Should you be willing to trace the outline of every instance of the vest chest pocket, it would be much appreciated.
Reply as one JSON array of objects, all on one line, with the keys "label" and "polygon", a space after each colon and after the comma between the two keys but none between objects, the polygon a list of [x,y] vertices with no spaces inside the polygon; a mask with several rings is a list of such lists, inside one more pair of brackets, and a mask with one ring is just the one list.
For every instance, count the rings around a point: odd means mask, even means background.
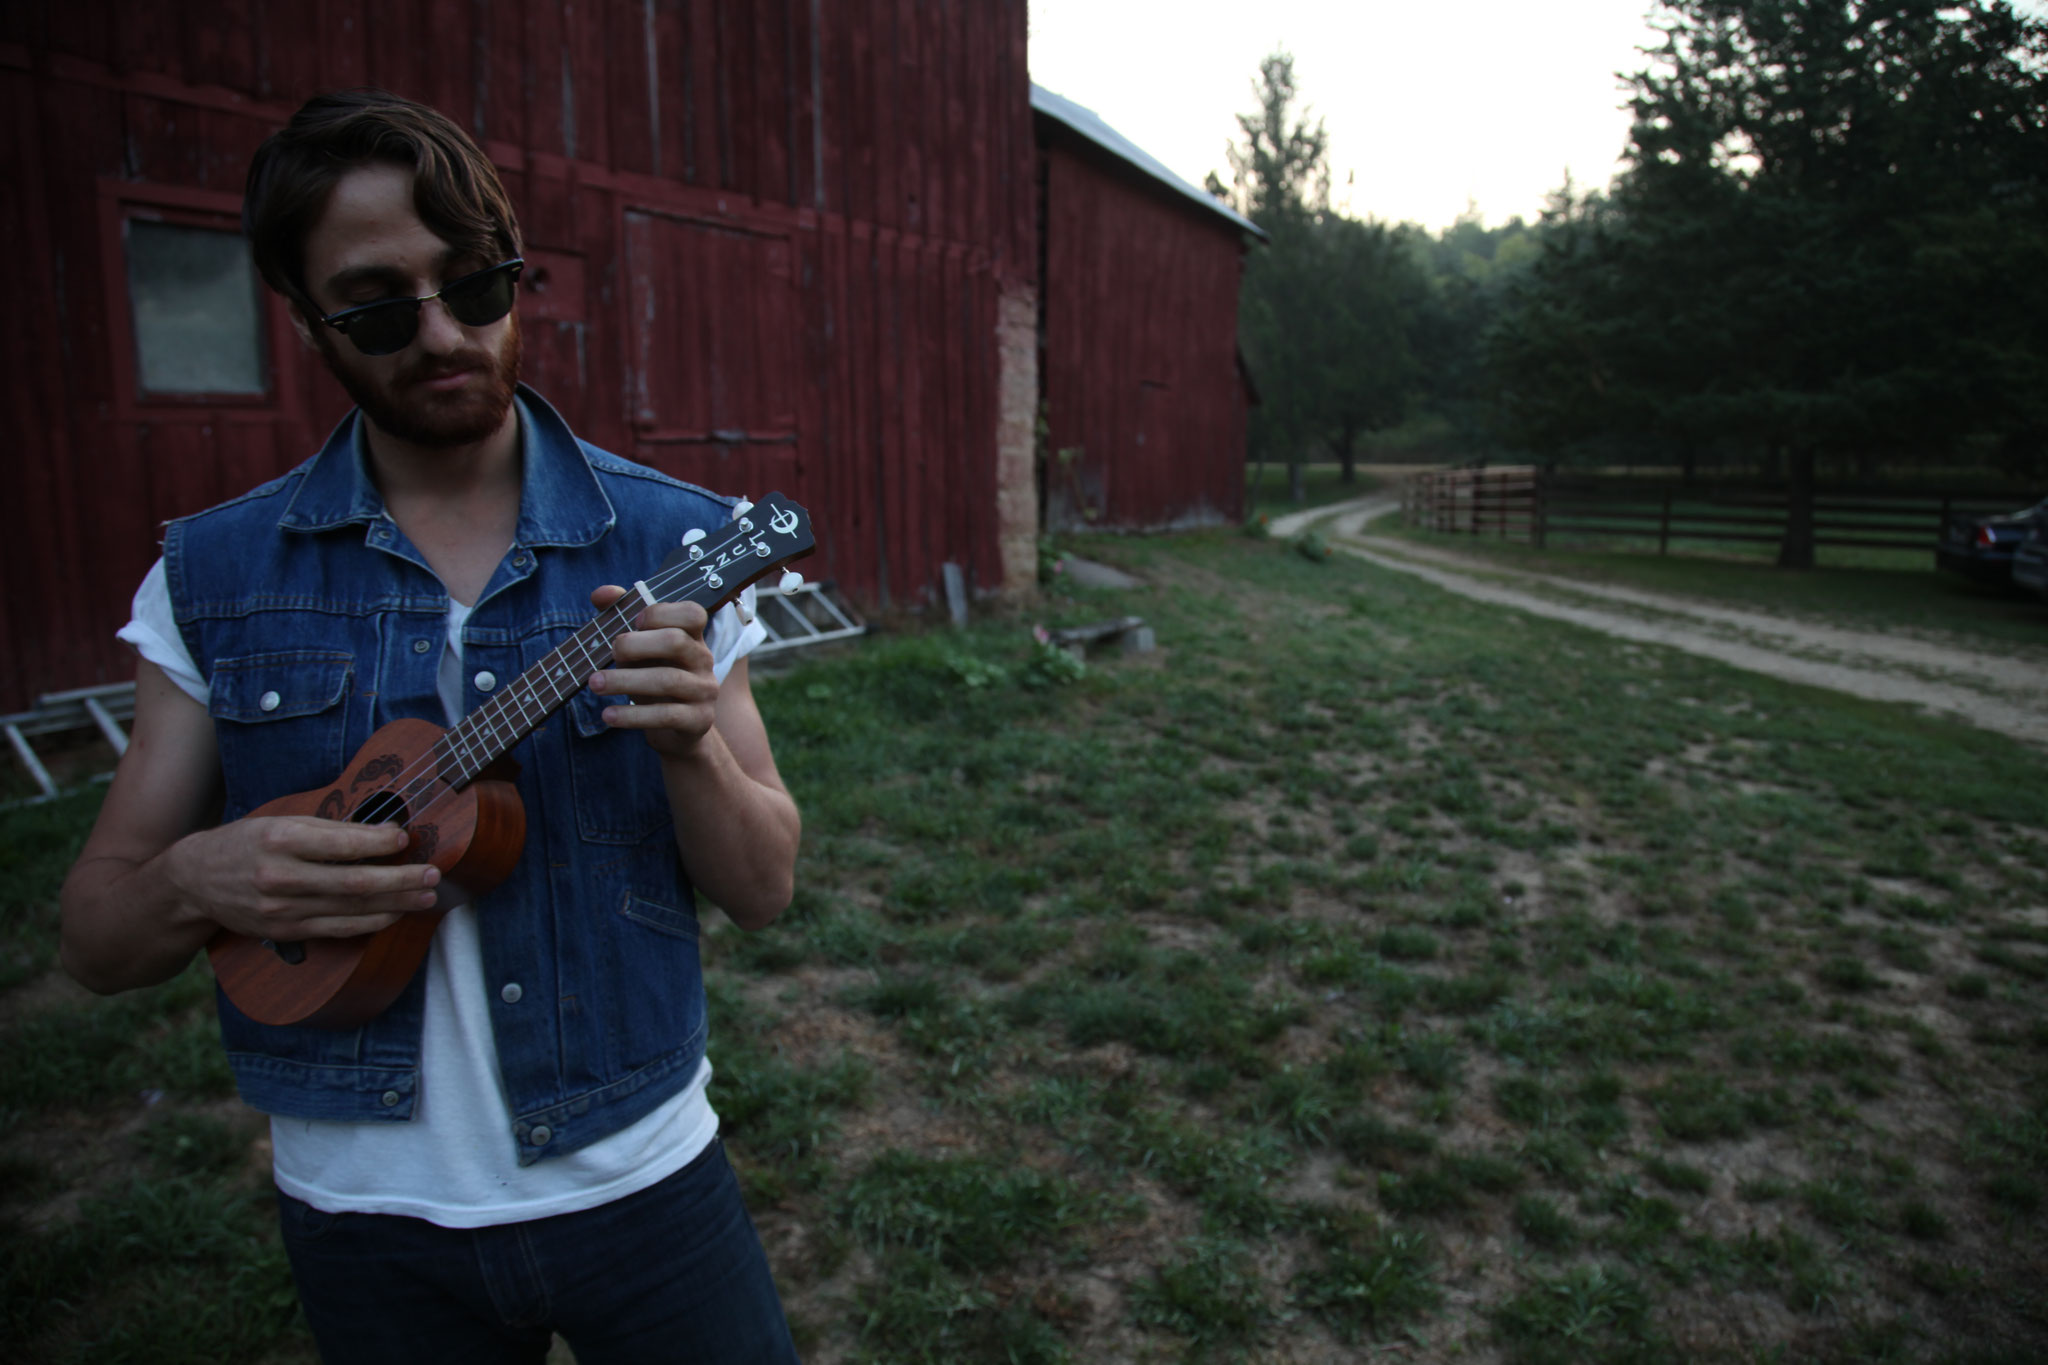
[{"label": "vest chest pocket", "polygon": [[265,801],[333,781],[346,761],[347,698],[353,671],[353,655],[329,651],[299,650],[221,658],[214,663],[209,704],[228,788],[229,818]]},{"label": "vest chest pocket", "polygon": [[568,705],[568,740],[578,826],[586,841],[616,844],[637,844],[670,827],[670,814],[659,761],[641,733],[614,729],[603,722],[604,707],[620,701],[583,692],[574,697]]}]

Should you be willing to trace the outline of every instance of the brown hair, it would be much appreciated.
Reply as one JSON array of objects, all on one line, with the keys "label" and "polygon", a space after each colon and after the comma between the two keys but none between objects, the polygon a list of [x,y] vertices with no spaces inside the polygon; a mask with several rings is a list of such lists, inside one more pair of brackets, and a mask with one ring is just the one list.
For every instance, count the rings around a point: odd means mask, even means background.
[{"label": "brown hair", "polygon": [[414,207],[422,222],[450,245],[494,263],[520,254],[520,236],[511,203],[489,159],[462,128],[434,109],[381,90],[363,88],[315,96],[259,147],[247,175],[242,221],[258,269],[269,286],[317,317],[304,277],[304,245],[340,178],[365,164],[384,162],[407,166],[414,172]]}]

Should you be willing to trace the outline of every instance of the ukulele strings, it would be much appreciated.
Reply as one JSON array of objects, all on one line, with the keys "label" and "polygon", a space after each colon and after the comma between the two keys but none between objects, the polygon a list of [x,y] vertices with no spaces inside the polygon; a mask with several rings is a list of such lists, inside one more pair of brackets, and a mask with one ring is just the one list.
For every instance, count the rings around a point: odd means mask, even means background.
[{"label": "ukulele strings", "polygon": [[[520,679],[514,684],[439,736],[426,753],[398,773],[383,793],[397,797],[397,810],[385,813],[376,824],[408,824],[420,820],[456,795],[460,789],[446,784],[441,792],[416,811],[410,810],[410,803],[440,780],[440,758],[448,736],[482,717],[495,739],[499,720],[486,714],[503,711],[520,688]],[[610,644],[632,621],[627,604],[632,595],[631,591],[584,625],[550,655],[561,652],[593,626],[599,627],[599,640],[603,643],[605,664],[599,664],[588,643],[579,646],[585,658],[585,670],[607,666],[611,657]],[[726,537],[712,551],[645,580],[648,590],[664,601],[674,584],[703,568],[701,582],[709,579],[708,559],[750,532],[740,531]],[[514,729],[525,720],[523,713],[511,721]],[[555,707],[544,708],[543,717]],[[568,699],[565,695],[554,706]]]},{"label": "ukulele strings", "polygon": [[[514,684],[443,733],[425,753],[397,775],[385,792],[397,799],[397,807],[375,822],[382,824],[409,824],[421,819],[457,794],[458,788],[443,785],[442,792],[415,811],[410,808],[419,795],[441,781],[442,757],[455,755],[446,743],[449,736],[480,719],[494,739],[501,728],[495,713],[507,710],[507,699],[520,689],[517,679]],[[631,616],[623,605],[634,597],[631,590],[569,637],[549,657],[576,643],[585,630],[599,626],[599,640],[605,648],[602,655],[593,654],[590,643],[581,644],[585,673],[605,666],[610,661],[610,642],[629,625]],[[662,597],[677,578],[685,575],[699,563],[695,560],[648,581],[649,590]],[[511,720],[514,728],[525,719],[523,715]]]},{"label": "ukulele strings", "polygon": [[[485,707],[480,707],[456,726],[445,730],[426,751],[398,773],[370,799],[387,797],[393,800],[391,807],[380,812],[371,823],[387,825],[415,823],[455,796],[460,789],[445,783],[443,776],[444,759],[457,756],[447,742],[449,736],[462,726],[485,714]],[[584,627],[603,624],[607,615],[618,617],[612,624],[622,628],[628,619],[614,608],[609,608]],[[443,787],[440,793],[415,810],[412,804],[439,783]],[[586,645],[583,651],[588,669],[602,667]],[[500,727],[495,719],[487,721],[487,730],[495,736]],[[485,705],[495,711],[504,709],[495,696]],[[611,632],[604,631],[608,643]]]}]

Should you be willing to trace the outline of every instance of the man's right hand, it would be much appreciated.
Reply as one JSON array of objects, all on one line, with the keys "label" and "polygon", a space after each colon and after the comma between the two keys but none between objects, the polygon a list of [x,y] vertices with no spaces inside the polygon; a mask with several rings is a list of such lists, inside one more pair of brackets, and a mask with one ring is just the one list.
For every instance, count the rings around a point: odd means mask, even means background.
[{"label": "man's right hand", "polygon": [[367,933],[388,926],[402,914],[434,906],[439,872],[424,864],[377,865],[363,860],[389,857],[405,847],[403,830],[300,816],[254,817],[215,827],[222,784],[211,716],[156,667],[145,661],[138,664],[136,707],[130,741],[81,856],[67,877],[62,896],[62,960],[67,972],[90,989],[103,994],[155,984],[178,974],[221,928],[275,941]]},{"label": "man's right hand", "polygon": [[164,852],[163,873],[182,901],[203,911],[220,926],[247,936],[281,942],[311,938],[356,936],[387,928],[405,914],[435,907],[440,871],[428,864],[384,864],[377,861],[401,853],[408,841],[402,827],[363,824],[303,816],[254,816],[187,836]]}]

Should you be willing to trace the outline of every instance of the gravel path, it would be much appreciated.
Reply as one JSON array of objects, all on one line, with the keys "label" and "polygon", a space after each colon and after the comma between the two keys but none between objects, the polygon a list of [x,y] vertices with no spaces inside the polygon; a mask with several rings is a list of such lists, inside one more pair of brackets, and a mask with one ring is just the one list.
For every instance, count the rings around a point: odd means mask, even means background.
[{"label": "gravel path", "polygon": [[1371,535],[1370,522],[1398,510],[1399,498],[1382,494],[1274,519],[1273,534],[1290,537],[1313,526],[1329,540],[1333,549],[1390,570],[1410,574],[1465,597],[1583,626],[1632,641],[1664,645],[1763,674],[1872,699],[1919,706],[2033,744],[2048,746],[2048,649],[1989,652],[1977,641],[1938,642],[1914,636],[1844,628],[1824,621],[1727,607],[1720,604],[1524,570],[1429,546]]}]

